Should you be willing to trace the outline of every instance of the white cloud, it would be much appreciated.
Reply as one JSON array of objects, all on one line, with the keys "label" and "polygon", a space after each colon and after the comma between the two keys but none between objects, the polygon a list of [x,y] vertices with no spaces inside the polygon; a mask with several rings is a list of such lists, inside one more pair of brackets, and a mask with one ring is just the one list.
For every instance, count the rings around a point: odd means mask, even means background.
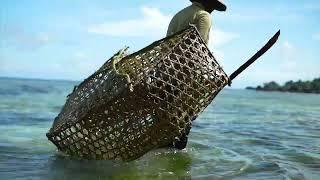
[{"label": "white cloud", "polygon": [[212,52],[215,57],[221,64],[221,65],[225,63],[223,61],[225,58],[225,54],[223,50],[222,51],[222,46],[223,46],[229,43],[239,37],[239,34],[236,33],[223,31],[219,29],[212,29],[214,30],[210,32],[209,43],[209,48]]},{"label": "white cloud", "polygon": [[[119,21],[111,22],[107,22],[90,27],[88,30],[89,33],[101,34],[101,35],[129,37],[137,37],[144,36],[142,37],[150,36],[158,38],[161,38],[165,36],[168,26],[172,16],[165,14],[156,8],[144,7],[141,10],[143,16],[141,18]],[[213,52],[216,58],[219,60],[223,59],[224,55],[223,51],[218,48],[229,43],[233,40],[239,37],[239,34],[231,32],[226,32],[220,29],[213,28],[210,33],[209,47]]]},{"label": "white cloud", "polygon": [[212,47],[218,47],[226,44],[239,37],[239,34],[230,32],[226,32],[219,29],[214,29],[214,30],[210,32],[210,38],[209,42]]},{"label": "white cloud", "polygon": [[[150,36],[163,37],[165,34],[170,21],[172,17],[171,15],[167,15],[163,13],[157,8],[143,7],[141,10],[143,16],[141,18],[135,19],[124,20],[122,21],[108,22],[92,26],[88,30],[88,32],[98,34],[113,36],[127,36],[131,37],[144,36]],[[240,35],[235,33],[230,32],[226,32],[219,29],[213,29],[210,33],[210,48],[219,47],[228,43],[236,38]]]},{"label": "white cloud", "polygon": [[141,8],[143,16],[137,19],[132,19],[121,21],[112,22],[108,22],[101,24],[96,25],[88,29],[88,32],[93,33],[112,36],[129,36],[133,37],[142,36],[164,36],[165,33],[171,18],[171,15],[165,15],[156,8],[145,7]]},{"label": "white cloud", "polygon": [[264,55],[265,59],[259,63],[255,63],[254,68],[249,68],[246,73],[238,77],[243,77],[243,82],[236,83],[240,87],[249,86],[247,85],[255,86],[263,84],[265,82],[275,81],[279,83],[283,83],[290,80],[311,80],[314,78],[319,76],[319,72],[318,68],[314,63],[308,54],[305,53],[298,45],[293,43],[289,41],[278,41],[279,44],[272,48],[268,54]]},{"label": "white cloud", "polygon": [[288,61],[289,61],[294,58],[295,52],[297,51],[295,51],[296,49],[294,45],[287,41],[283,42],[280,46],[280,52],[282,56],[282,59]]},{"label": "white cloud", "polygon": [[78,59],[86,59],[87,57],[85,53],[81,52],[77,52],[73,54],[75,55],[74,56]]},{"label": "white cloud", "polygon": [[86,78],[97,70],[103,63],[99,62],[92,58],[86,57],[78,57],[75,55],[70,54],[69,58],[63,62],[59,61],[43,63],[31,63],[28,61],[24,61],[21,59],[0,59],[0,76],[10,76],[14,77],[18,76],[23,77],[51,79],[65,79],[78,80]]},{"label": "white cloud", "polygon": [[294,45],[287,41],[284,41],[280,46],[280,57],[282,61],[279,65],[282,70],[282,72],[295,72],[299,70],[298,63],[297,61],[300,59],[298,59],[299,55],[298,52],[299,52],[297,47],[294,46]]},{"label": "white cloud", "polygon": [[[249,22],[252,24],[254,22],[258,22],[260,23],[265,21],[274,22],[279,22],[279,21],[287,23],[289,22],[293,22],[297,23],[303,21],[306,17],[304,13],[307,9],[302,7],[303,5],[299,2],[301,5],[297,6],[295,5],[289,6],[285,3],[283,4],[275,3],[271,3],[265,6],[248,5],[248,6],[240,8],[231,6],[229,10],[222,18],[228,20],[229,22],[231,21],[235,22],[244,21]],[[265,9],[269,9],[266,12]]]},{"label": "white cloud", "polygon": [[311,37],[315,40],[319,40],[320,42],[320,33],[317,33],[315,34]]},{"label": "white cloud", "polygon": [[48,44],[50,41],[49,35],[44,33],[40,33],[38,34],[21,34],[15,37],[15,40],[18,46],[22,48],[29,49],[34,49],[42,47]]},{"label": "white cloud", "polygon": [[222,62],[220,65],[224,64],[223,63],[224,58],[225,60],[225,53],[222,51],[218,49],[214,49],[216,50],[212,50],[212,53],[216,59],[217,60],[219,61],[217,62]]},{"label": "white cloud", "polygon": [[45,33],[40,33],[34,37],[36,42],[37,41],[40,43],[46,44],[47,43],[50,41],[49,35]]},{"label": "white cloud", "polygon": [[44,46],[48,44],[53,40],[50,38],[48,33],[41,32],[37,33],[28,32],[27,30],[22,27],[4,26],[1,30],[1,34],[0,38],[2,38],[4,43],[8,46],[13,46],[20,49],[27,50],[33,50]]},{"label": "white cloud", "polygon": [[[291,78],[295,79],[297,74],[303,69],[303,64],[299,63],[300,57],[300,55],[297,47],[293,44],[288,41],[283,41],[285,42],[278,43],[280,44],[276,47],[274,57],[271,58],[267,60],[265,60],[261,66],[257,64],[256,68],[250,70],[253,72],[254,76],[250,77],[252,79],[258,79],[256,80],[262,79],[266,81],[274,80],[279,81],[289,80],[291,76]],[[300,66],[297,65],[300,64]]]}]

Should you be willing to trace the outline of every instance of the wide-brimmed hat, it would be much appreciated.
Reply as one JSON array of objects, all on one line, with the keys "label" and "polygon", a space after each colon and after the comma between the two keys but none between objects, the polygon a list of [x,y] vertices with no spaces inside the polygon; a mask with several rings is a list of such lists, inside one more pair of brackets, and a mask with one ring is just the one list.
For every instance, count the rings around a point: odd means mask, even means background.
[{"label": "wide-brimmed hat", "polygon": [[212,1],[216,1],[217,5],[215,9],[219,11],[226,11],[227,7],[223,2],[224,1],[218,0],[214,0]]},{"label": "wide-brimmed hat", "polygon": [[214,9],[218,11],[226,11],[227,7],[223,2],[223,0],[189,0],[192,2],[198,2],[207,4],[211,4],[214,5]]}]

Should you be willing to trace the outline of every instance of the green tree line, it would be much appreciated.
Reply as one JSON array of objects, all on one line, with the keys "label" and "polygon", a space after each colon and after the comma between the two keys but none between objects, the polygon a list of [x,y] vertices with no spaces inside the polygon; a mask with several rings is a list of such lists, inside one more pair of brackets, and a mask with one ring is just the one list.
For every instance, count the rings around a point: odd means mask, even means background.
[{"label": "green tree line", "polygon": [[266,83],[265,82],[263,86],[257,86],[256,88],[248,87],[246,88],[249,89],[254,89],[264,91],[273,91],[292,92],[313,93],[320,93],[320,78],[317,78],[311,81],[302,81],[300,80],[295,82],[293,81],[292,80],[287,82],[283,85],[282,86],[277,83],[274,81],[273,81]]}]

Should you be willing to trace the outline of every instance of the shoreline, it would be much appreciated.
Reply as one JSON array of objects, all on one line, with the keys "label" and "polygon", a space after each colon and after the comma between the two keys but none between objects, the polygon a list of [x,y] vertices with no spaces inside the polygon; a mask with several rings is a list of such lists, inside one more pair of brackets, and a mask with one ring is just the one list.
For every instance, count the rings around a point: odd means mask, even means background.
[{"label": "shoreline", "polygon": [[268,92],[269,91],[285,92],[296,93],[318,94],[320,94],[320,77],[318,78],[316,78],[311,81],[300,81],[302,80],[296,81],[288,81],[282,85],[279,85],[277,82],[273,81],[266,83],[264,83],[261,87],[260,85],[256,87],[246,87],[245,89],[249,90],[264,91]]}]

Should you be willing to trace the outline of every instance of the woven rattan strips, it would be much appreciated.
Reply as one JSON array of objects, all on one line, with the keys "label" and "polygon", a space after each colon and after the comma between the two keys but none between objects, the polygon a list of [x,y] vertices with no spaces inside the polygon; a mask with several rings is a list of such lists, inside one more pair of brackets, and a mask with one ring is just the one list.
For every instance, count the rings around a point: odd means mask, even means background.
[{"label": "woven rattan strips", "polygon": [[138,52],[126,56],[126,49],[121,50],[109,60],[95,73],[81,83],[69,96],[61,112],[56,118],[51,129],[47,134],[48,139],[54,143],[60,151],[70,155],[86,159],[100,159],[129,161],[140,157],[150,150],[168,145],[171,142],[177,141],[181,135],[192,122],[210,103],[222,88],[228,84],[228,77],[219,65],[201,38],[196,28],[193,26],[174,35],[155,42]]}]

